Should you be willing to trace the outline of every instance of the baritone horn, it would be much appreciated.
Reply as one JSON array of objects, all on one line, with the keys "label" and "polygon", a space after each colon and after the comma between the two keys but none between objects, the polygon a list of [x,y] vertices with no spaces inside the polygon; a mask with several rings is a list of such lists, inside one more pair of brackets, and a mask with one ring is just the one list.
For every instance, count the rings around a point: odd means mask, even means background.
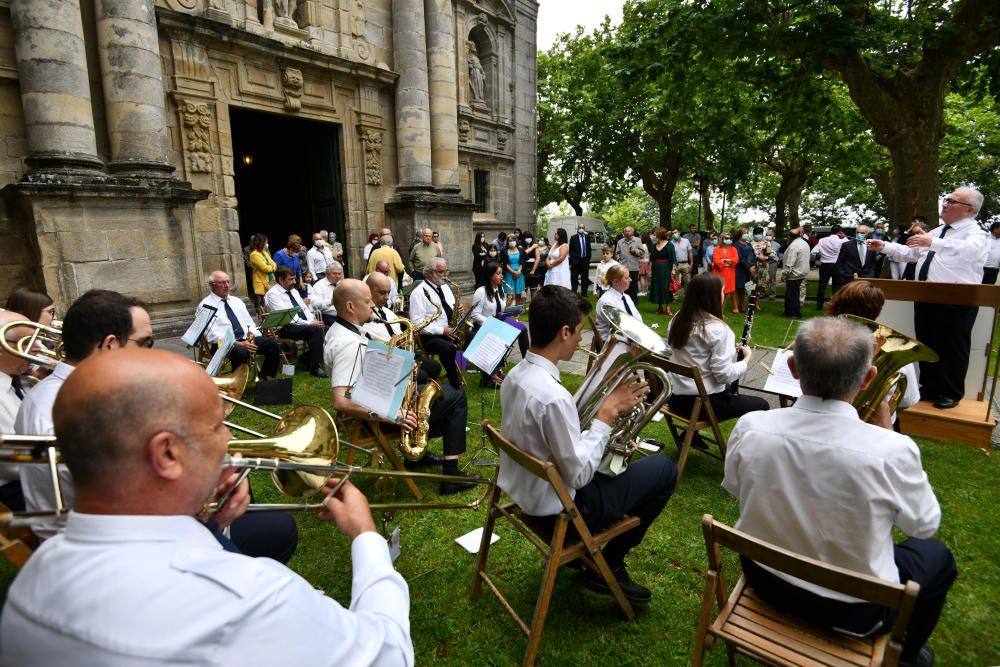
[{"label": "baritone horn", "polygon": [[[25,320],[10,322],[0,327],[0,345],[5,353],[45,368],[54,369],[57,363],[64,358],[62,336],[62,329]],[[30,329],[31,333],[20,337],[14,342],[9,342],[7,338],[8,332],[16,328],[25,328]]]}]

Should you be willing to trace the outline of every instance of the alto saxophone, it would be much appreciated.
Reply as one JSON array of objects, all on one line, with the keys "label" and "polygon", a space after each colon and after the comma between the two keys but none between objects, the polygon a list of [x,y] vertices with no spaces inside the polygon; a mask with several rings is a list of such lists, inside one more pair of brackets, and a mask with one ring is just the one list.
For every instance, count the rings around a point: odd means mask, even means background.
[{"label": "alto saxophone", "polygon": [[[402,428],[399,440],[399,449],[406,459],[415,461],[423,457],[426,452],[430,413],[433,402],[440,397],[442,390],[439,384],[431,378],[421,392],[417,393],[417,383],[418,365],[414,363],[411,373],[410,381],[405,392],[401,406],[403,410],[412,411],[417,415],[418,426],[412,433]],[[400,333],[392,336],[386,344],[390,348],[398,347],[412,353],[415,349],[417,333],[439,317],[441,312],[441,307],[435,304],[435,312],[419,325],[414,325],[409,319],[401,318],[386,321],[376,317],[383,324],[402,324],[404,328]]]},{"label": "alto saxophone", "polygon": [[464,308],[461,304],[461,290],[460,286],[445,277],[444,282],[448,284],[452,289],[455,300],[455,305],[449,325],[452,330],[451,335],[459,349],[464,348],[465,340],[468,333],[471,329],[473,325],[471,318],[472,308]]}]

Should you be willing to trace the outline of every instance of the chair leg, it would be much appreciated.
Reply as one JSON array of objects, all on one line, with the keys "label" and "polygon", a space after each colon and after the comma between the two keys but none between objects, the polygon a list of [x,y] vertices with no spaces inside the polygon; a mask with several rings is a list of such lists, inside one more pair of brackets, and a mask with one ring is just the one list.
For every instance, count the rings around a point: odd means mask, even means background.
[{"label": "chair leg", "polygon": [[561,516],[557,523],[547,556],[548,558],[544,572],[539,594],[531,624],[528,638],[528,642],[522,662],[522,666],[527,667],[533,665],[541,637],[543,628],[561,557],[568,523]]},{"label": "chair leg", "polygon": [[715,593],[714,589],[717,584],[717,579],[714,572],[710,571],[706,574],[706,580],[704,592],[702,609],[697,628],[695,650],[692,659],[691,667],[699,667],[703,664],[705,648],[705,642],[708,627],[711,621],[712,610]]},{"label": "chair leg", "polygon": [[678,459],[677,466],[678,467],[677,480],[675,486],[675,494],[679,487],[684,469],[690,450],[694,435],[696,432],[691,422],[686,432]]},{"label": "chair leg", "polygon": [[[390,444],[375,426],[375,436],[378,443],[384,454],[388,458],[394,469],[401,471],[406,470],[394,448]],[[422,493],[411,477],[404,480],[417,501],[422,500]]]},{"label": "chair leg", "polygon": [[479,552],[477,556],[473,582],[470,597],[473,599],[478,599],[481,593],[482,583],[481,573],[485,572],[490,546],[491,538],[494,528],[498,511],[494,509],[499,501],[501,490],[497,485],[493,491],[490,503],[487,506],[487,519],[483,531]]}]

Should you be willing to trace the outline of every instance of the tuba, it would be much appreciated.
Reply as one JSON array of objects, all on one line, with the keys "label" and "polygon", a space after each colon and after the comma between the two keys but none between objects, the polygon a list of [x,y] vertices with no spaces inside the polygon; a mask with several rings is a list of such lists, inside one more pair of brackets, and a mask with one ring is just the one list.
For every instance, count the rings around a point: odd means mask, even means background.
[{"label": "tuba", "polygon": [[875,339],[875,351],[872,363],[877,369],[877,374],[870,384],[860,391],[855,398],[853,404],[862,420],[867,421],[872,417],[882,402],[888,400],[890,412],[894,412],[899,401],[905,392],[907,384],[906,376],[899,371],[909,364],[920,361],[938,361],[938,355],[930,348],[905,334],[883,324],[854,315],[843,316],[870,329]]},{"label": "tuba", "polygon": [[611,476],[619,474],[624,470],[635,451],[638,434],[659,411],[671,395],[671,387],[666,369],[657,364],[657,358],[667,358],[671,353],[665,342],[657,333],[637,319],[606,304],[602,311],[610,323],[611,335],[574,397],[582,428],[587,428],[595,417],[604,399],[620,385],[639,373],[652,379],[650,386],[652,397],[640,402],[628,413],[619,416],[613,425],[600,471]]}]

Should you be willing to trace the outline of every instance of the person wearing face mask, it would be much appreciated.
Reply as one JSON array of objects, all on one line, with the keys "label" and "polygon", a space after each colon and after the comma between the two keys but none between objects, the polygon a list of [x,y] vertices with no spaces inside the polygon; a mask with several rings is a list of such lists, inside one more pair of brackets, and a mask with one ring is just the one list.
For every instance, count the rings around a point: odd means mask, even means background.
[{"label": "person wearing face mask", "polygon": [[307,268],[315,280],[321,279],[325,274],[327,266],[334,261],[333,253],[326,241],[322,232],[313,233],[313,246],[307,253]]},{"label": "person wearing face mask", "polygon": [[274,272],[277,268],[277,264],[272,258],[268,249],[268,238],[263,234],[252,235],[250,245],[251,249],[249,260],[252,267],[252,296],[255,307],[259,310],[263,304],[264,296],[270,287],[274,285]]},{"label": "person wearing face mask", "polygon": [[801,318],[801,307],[805,299],[805,280],[809,271],[810,246],[802,237],[802,227],[796,227],[789,231],[789,243],[784,252],[782,278],[786,283],[785,298],[783,316],[799,319]]},{"label": "person wearing face mask", "polygon": [[774,288],[773,284],[774,274],[770,271],[770,267],[777,265],[773,262],[774,256],[774,251],[770,243],[764,236],[763,227],[757,226],[752,229],[752,239],[750,245],[756,259],[757,265],[756,277],[758,301],[763,300]]},{"label": "person wearing face mask", "polygon": [[586,297],[590,285],[589,270],[592,254],[592,245],[587,233],[585,225],[580,222],[576,233],[569,241],[570,288],[574,291],[579,290],[580,295]]},{"label": "person wearing face mask", "polygon": [[713,266],[712,262],[715,248],[719,245],[720,242],[717,234],[713,232],[709,236],[704,249],[704,271],[713,272]]},{"label": "person wearing face mask", "polygon": [[692,274],[692,268],[694,261],[694,253],[691,242],[686,238],[682,237],[677,229],[671,231],[671,242],[673,245],[677,263],[673,266],[678,279],[681,284],[681,288],[685,290],[690,283]]},{"label": "person wearing face mask", "polygon": [[872,278],[877,277],[877,253],[868,249],[866,241],[870,229],[865,225],[858,225],[854,239],[847,239],[840,247],[833,277],[834,291],[857,277],[866,278]]},{"label": "person wearing face mask", "polygon": [[481,232],[476,235],[476,239],[472,245],[473,266],[473,270],[475,281],[475,285],[477,288],[481,286],[485,283],[485,278],[483,274],[484,269],[488,261],[488,253],[491,246],[485,242],[485,233]]},{"label": "person wearing face mask", "polygon": [[504,280],[513,299],[515,304],[519,305],[523,303],[522,297],[525,286],[524,271],[525,253],[517,244],[517,239],[513,234],[508,236],[508,247],[501,255],[504,272]]},{"label": "person wearing face mask", "polygon": [[526,293],[529,299],[537,288],[541,286],[541,278],[537,271],[538,267],[542,263],[539,251],[539,245],[536,243],[532,233],[526,232],[520,240],[523,246],[525,258],[524,269]]},{"label": "person wearing face mask", "polygon": [[[729,296],[734,294],[736,290],[736,266],[739,262],[739,251],[734,247],[731,234],[727,232],[723,234],[721,244],[715,248],[712,257],[712,263],[713,271],[723,279],[723,297],[722,312],[725,313],[725,303]],[[734,306],[736,305],[734,295]]]}]

